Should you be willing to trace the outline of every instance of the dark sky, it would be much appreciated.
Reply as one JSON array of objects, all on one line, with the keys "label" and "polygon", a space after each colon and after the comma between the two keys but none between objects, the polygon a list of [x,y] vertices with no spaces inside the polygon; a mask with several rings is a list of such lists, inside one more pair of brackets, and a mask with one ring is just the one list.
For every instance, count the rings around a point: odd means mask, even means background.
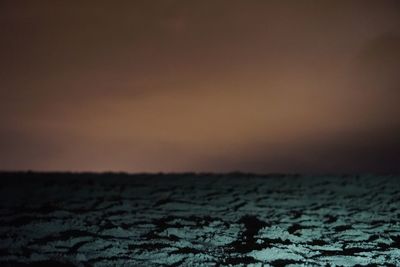
[{"label": "dark sky", "polygon": [[302,172],[400,172],[400,1],[317,1],[216,0],[188,1],[165,0],[161,1],[30,1],[0,0],[0,170],[41,170],[158,172],[201,171]]}]

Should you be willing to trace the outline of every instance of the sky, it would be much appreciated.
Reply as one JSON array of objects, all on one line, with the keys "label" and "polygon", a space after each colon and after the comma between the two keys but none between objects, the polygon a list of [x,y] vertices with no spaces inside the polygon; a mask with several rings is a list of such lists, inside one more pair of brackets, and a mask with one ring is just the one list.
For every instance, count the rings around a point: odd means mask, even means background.
[{"label": "sky", "polygon": [[163,172],[222,172],[237,171],[263,173],[400,173],[400,1],[382,0],[378,1],[258,0],[224,0],[180,1],[176,0],[130,1],[28,1],[0,0],[0,170]]}]

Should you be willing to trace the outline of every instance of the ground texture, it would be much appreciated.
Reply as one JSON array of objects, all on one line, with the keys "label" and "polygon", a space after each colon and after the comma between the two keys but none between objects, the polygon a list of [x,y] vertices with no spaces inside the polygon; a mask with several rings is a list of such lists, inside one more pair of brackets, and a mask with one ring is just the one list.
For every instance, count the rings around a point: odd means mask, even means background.
[{"label": "ground texture", "polygon": [[400,177],[355,176],[337,177],[269,176],[261,177],[240,174],[220,175],[141,175],[133,176],[110,174],[97,175],[91,174],[72,175],[62,174],[8,174],[2,173],[0,186],[0,266],[149,266],[318,266],[322,265],[329,266],[400,266]]}]

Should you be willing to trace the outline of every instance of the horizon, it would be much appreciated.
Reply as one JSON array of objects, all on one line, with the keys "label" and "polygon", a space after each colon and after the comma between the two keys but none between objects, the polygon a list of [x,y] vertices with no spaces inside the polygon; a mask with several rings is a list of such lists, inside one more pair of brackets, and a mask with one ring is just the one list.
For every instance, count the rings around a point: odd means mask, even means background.
[{"label": "horizon", "polygon": [[200,171],[198,172],[194,171],[170,172],[159,171],[151,172],[140,172],[118,171],[93,171],[89,170],[85,171],[64,170],[0,170],[0,175],[14,174],[31,175],[58,175],[56,174],[65,175],[95,175],[104,176],[108,175],[135,176],[175,176],[173,175],[180,176],[188,175],[197,176],[249,176],[260,177],[279,177],[283,176],[304,177],[306,176],[317,177],[321,176],[326,177],[349,177],[378,176],[376,177],[393,176],[395,177],[400,175],[400,173],[382,172],[357,172],[353,173],[349,172],[330,172],[332,173],[327,172],[323,173],[315,172],[304,173],[298,172],[289,172],[285,173],[281,172],[273,173],[275,172],[255,172],[237,171],[215,172]]}]

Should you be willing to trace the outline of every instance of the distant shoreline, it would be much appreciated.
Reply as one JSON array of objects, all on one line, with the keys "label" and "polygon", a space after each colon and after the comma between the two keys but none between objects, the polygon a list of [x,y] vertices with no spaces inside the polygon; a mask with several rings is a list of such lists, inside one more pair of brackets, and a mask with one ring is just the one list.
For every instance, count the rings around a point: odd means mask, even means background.
[{"label": "distant shoreline", "polygon": [[236,171],[228,172],[138,172],[136,173],[132,172],[106,171],[102,172],[90,171],[34,171],[30,170],[22,171],[18,171],[0,170],[0,177],[23,176],[39,177],[44,176],[48,177],[55,176],[62,176],[87,177],[89,176],[94,178],[111,176],[116,177],[133,177],[131,178],[147,177],[215,177],[258,178],[300,177],[316,177],[320,176],[329,177],[341,177],[376,176],[381,176],[385,177],[390,176],[399,176],[400,174],[396,173],[257,173]]}]

